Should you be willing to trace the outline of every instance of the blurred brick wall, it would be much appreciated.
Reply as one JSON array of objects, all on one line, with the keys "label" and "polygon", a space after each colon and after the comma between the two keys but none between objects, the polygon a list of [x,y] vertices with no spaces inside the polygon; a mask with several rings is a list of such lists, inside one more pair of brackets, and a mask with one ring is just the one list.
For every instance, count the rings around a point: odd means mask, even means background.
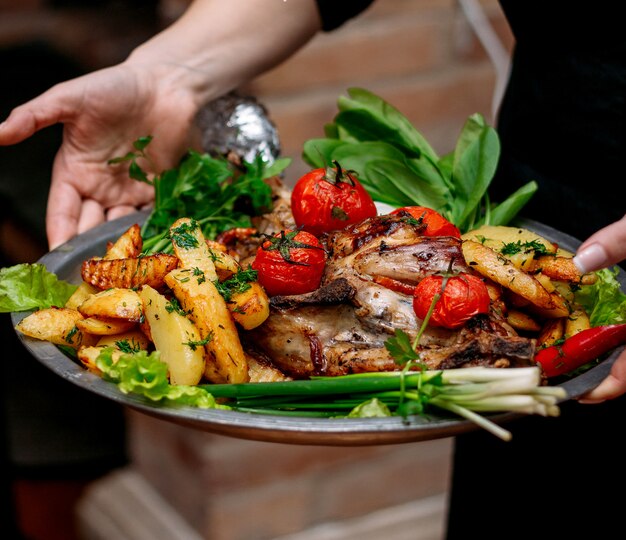
[{"label": "blurred brick wall", "polygon": [[[279,131],[284,154],[296,159],[287,174],[292,180],[307,169],[299,159],[304,141],[310,138],[323,136],[323,124],[332,120],[337,111],[336,99],[352,86],[360,86],[378,94],[399,109],[421,131],[437,150],[443,153],[450,151],[465,120],[472,113],[481,112],[491,121],[491,103],[495,78],[494,68],[455,0],[379,0],[358,18],[350,20],[338,30],[316,36],[308,45],[285,63],[255,80],[247,89],[265,103]],[[481,4],[485,14],[506,48],[510,50],[513,40],[507,23],[496,0],[482,0]]]}]

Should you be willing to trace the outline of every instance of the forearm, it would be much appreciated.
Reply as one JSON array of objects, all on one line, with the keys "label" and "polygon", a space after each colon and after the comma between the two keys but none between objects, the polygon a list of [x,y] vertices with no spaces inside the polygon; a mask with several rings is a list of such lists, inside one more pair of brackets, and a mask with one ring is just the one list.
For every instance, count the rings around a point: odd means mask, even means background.
[{"label": "forearm", "polygon": [[181,17],[169,27],[136,49],[130,56],[126,63],[161,70],[165,81],[174,86],[190,90],[197,106],[226,93],[283,61],[301,47],[322,28],[315,0],[195,0]]}]

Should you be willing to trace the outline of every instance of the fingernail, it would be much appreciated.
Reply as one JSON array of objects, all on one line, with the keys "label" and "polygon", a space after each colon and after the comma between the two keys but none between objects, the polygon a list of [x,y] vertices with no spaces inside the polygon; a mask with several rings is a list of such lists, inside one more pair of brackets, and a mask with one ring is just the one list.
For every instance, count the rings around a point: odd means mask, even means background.
[{"label": "fingernail", "polygon": [[574,256],[573,261],[577,268],[583,273],[593,271],[604,267],[608,261],[608,256],[603,246],[597,243],[593,243],[580,251]]}]

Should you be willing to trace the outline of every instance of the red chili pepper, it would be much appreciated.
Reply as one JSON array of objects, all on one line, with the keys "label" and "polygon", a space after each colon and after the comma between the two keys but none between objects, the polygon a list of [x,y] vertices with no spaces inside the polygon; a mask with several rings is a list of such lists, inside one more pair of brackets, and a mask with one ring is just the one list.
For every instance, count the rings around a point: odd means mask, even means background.
[{"label": "red chili pepper", "polygon": [[549,378],[565,374],[597,358],[618,346],[626,343],[626,324],[615,324],[595,327],[583,330],[566,339],[562,344],[552,346],[539,350],[535,356],[536,362],[542,366],[545,375]]}]

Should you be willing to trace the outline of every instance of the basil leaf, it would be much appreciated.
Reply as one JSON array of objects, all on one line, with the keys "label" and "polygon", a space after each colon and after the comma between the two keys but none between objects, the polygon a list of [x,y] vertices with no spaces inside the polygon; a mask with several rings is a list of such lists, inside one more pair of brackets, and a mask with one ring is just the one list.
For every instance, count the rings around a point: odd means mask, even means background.
[{"label": "basil leaf", "polygon": [[[375,183],[381,183],[385,180],[395,186],[396,190],[403,194],[402,198],[398,198],[399,206],[416,205],[425,206],[431,208],[441,208],[445,206],[447,202],[445,191],[437,188],[425,182],[404,165],[396,161],[380,159],[371,162],[366,165],[364,180],[368,186]],[[381,202],[393,203],[386,200],[381,200]]]},{"label": "basil leaf", "polygon": [[305,162],[314,168],[323,168],[328,166],[331,162],[332,164],[333,154],[337,148],[345,144],[344,142],[337,139],[331,139],[317,138],[308,140],[304,143],[302,157]]},{"label": "basil leaf", "polygon": [[357,110],[361,109],[369,112],[372,117],[376,118],[377,123],[387,125],[389,129],[394,130],[396,134],[394,140],[402,140],[402,146],[412,149],[413,154],[423,155],[433,163],[437,162],[438,156],[428,142],[406,117],[396,108],[378,96],[362,88],[348,88],[348,94],[351,99],[341,96],[338,101],[338,107],[340,111]]},{"label": "basil leaf", "polygon": [[452,174],[452,179],[454,187],[454,195],[458,202],[455,206],[453,218],[453,222],[464,229],[466,220],[478,207],[492,180],[496,170],[500,152],[500,146],[498,136],[494,129],[485,124],[483,116],[476,113],[467,120],[455,147]]}]

